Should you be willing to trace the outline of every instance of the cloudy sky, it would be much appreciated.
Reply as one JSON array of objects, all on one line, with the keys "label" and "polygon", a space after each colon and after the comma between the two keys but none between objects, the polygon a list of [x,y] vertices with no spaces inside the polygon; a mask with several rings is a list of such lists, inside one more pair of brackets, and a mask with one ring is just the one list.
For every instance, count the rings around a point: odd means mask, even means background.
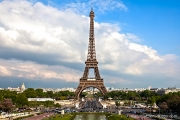
[{"label": "cloudy sky", "polygon": [[97,57],[99,69],[101,76],[104,80],[105,86],[119,88],[147,88],[148,86],[157,87],[180,87],[180,14],[180,0],[105,0],[27,0],[0,0],[0,87],[18,87],[24,82],[27,87],[32,87],[36,88],[40,87],[51,88],[72,87],[76,88],[79,83],[79,79],[83,74],[87,54],[89,27],[89,13],[92,5],[95,13],[95,36]]}]

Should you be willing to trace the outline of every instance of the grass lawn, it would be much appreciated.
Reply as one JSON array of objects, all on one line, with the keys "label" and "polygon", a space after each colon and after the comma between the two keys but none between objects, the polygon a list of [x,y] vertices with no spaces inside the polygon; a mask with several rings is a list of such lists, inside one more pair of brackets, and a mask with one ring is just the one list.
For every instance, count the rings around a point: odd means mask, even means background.
[{"label": "grass lawn", "polygon": [[107,120],[135,120],[135,119],[128,117],[127,117],[124,115],[111,114],[107,113],[106,115],[105,113]]},{"label": "grass lawn", "polygon": [[63,116],[62,116],[58,114],[57,115],[49,117],[49,118],[43,120],[73,120],[73,119],[75,116],[75,114],[66,114]]}]

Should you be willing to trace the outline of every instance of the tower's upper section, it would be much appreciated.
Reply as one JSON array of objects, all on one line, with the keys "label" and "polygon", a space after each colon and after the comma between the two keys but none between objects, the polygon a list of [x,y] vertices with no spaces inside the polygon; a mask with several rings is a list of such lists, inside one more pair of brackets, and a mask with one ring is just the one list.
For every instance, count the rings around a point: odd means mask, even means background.
[{"label": "tower's upper section", "polygon": [[95,17],[94,12],[92,7],[89,15],[90,19],[91,17]]},{"label": "tower's upper section", "polygon": [[89,39],[89,43],[88,50],[87,61],[85,62],[91,62],[89,61],[93,62],[97,62],[96,59],[95,45],[94,32],[94,16],[95,18],[94,12],[92,7],[89,15],[90,19],[90,24]]}]

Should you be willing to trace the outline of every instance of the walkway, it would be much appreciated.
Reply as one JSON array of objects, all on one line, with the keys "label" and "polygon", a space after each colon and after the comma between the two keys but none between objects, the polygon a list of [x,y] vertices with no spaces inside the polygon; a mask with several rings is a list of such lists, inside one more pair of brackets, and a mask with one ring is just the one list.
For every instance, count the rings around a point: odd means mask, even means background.
[{"label": "walkway", "polygon": [[131,114],[126,114],[129,116],[137,120],[154,120],[151,118],[149,118],[143,115],[139,115]]},{"label": "walkway", "polygon": [[24,120],[43,120],[44,118],[48,118],[50,116],[54,115],[54,113],[45,113],[43,114],[42,114],[35,116],[23,119]]}]

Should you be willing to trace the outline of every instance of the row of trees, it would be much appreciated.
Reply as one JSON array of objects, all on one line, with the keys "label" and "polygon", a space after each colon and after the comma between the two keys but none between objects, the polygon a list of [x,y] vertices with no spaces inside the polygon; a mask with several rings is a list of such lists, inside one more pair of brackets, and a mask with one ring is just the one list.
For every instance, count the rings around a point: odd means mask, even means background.
[{"label": "row of trees", "polygon": [[51,101],[41,102],[32,102],[34,101],[29,102],[28,99],[29,98],[52,98],[58,100],[62,100],[74,98],[74,92],[64,91],[57,92],[53,93],[53,91],[51,91],[43,92],[43,89],[36,89],[36,90],[32,88],[29,88],[24,91],[25,92],[19,93],[18,93],[14,91],[4,90],[0,90],[0,109],[2,109],[4,111],[8,111],[12,109],[13,108],[17,108],[37,107],[41,105],[48,107],[58,107],[61,105],[57,104],[53,104],[55,103]]},{"label": "row of trees", "polygon": [[118,99],[123,100],[141,100],[139,99],[144,100],[146,100],[151,97],[154,96],[159,96],[157,93],[149,91],[150,90],[146,90],[141,92],[131,91],[127,91],[129,92],[123,91],[112,91],[105,95],[104,98],[107,99],[110,97],[114,99],[114,100]]},{"label": "row of trees", "polygon": [[[129,100],[139,102],[144,102],[147,104],[151,104],[156,103],[161,109],[165,111],[167,110],[171,110],[174,112],[179,112],[180,114],[180,92],[174,93],[165,94],[161,96],[154,92],[148,91],[150,90],[146,90],[142,92],[128,91],[129,92],[123,91],[112,91],[107,94],[104,96],[99,92],[94,95],[97,97],[104,97],[104,99],[113,98],[111,99],[118,100]],[[55,92],[55,93],[52,91],[43,92],[43,89],[37,89],[29,88],[24,91],[25,92],[19,93],[18,93],[14,91],[4,90],[0,90],[0,108],[1,108],[4,98],[8,98],[12,100],[13,105],[17,106],[15,107],[32,106],[36,104],[37,106],[40,104],[34,103],[32,103],[28,102],[27,98],[52,98],[58,100],[73,99],[75,96],[74,92],[67,91],[63,91]],[[88,94],[86,93],[83,93],[80,95],[84,97]],[[45,107],[47,105],[53,105],[49,103],[44,103]]]},{"label": "row of trees", "polygon": [[74,98],[75,95],[74,92],[66,91],[61,91],[53,93],[53,91],[51,91],[43,92],[43,89],[38,89],[34,90],[33,88],[29,88],[23,92],[27,98],[37,98],[35,97],[42,98],[52,98],[58,100],[70,99]]},{"label": "row of trees", "polygon": [[[117,101],[121,100],[128,101],[127,104],[130,103],[128,100],[136,101],[137,102],[143,102],[148,105],[148,104],[152,104],[151,105],[155,103],[159,106],[161,110],[165,112],[167,111],[178,112],[180,115],[180,92],[177,92],[165,94],[161,96],[154,92],[147,90],[146,90],[142,92],[128,91],[129,92],[121,91],[112,91],[105,95],[104,98],[106,99],[111,98],[115,100],[117,100],[116,104],[119,105],[119,102]],[[100,97],[102,97],[101,93],[97,93],[96,95]]]}]

